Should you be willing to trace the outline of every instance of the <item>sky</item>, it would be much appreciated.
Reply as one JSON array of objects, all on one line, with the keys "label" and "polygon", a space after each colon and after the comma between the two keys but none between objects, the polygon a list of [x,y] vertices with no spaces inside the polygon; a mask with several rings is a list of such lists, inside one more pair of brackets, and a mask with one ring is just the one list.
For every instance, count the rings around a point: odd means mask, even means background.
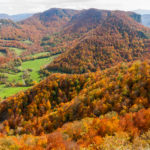
[{"label": "sky", "polygon": [[32,13],[41,12],[51,8],[64,8],[81,9],[96,8],[101,9],[120,10],[129,10],[146,9],[150,9],[150,0],[0,0],[0,13],[6,13],[11,15],[13,14],[28,13]]}]

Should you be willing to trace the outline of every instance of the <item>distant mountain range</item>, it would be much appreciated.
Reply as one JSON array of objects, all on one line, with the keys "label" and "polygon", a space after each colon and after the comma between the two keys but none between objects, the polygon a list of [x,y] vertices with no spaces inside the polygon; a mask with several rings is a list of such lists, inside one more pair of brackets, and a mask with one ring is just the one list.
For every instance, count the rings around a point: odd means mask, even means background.
[{"label": "distant mountain range", "polygon": [[138,9],[139,10],[135,10],[134,12],[140,14],[141,16],[141,23],[145,26],[150,27],[150,10],[146,10]]},{"label": "distant mountain range", "polygon": [[16,22],[19,21],[21,21],[28,18],[32,16],[34,14],[22,14],[12,15],[4,14],[0,14],[0,19],[9,19]]},{"label": "distant mountain range", "polygon": [[139,10],[134,10],[134,12],[142,15],[146,14],[150,14],[150,10],[149,10],[137,9]]},{"label": "distant mountain range", "polygon": [[[134,12],[141,15],[141,21],[139,17],[138,15],[138,18],[135,19],[139,22],[142,21],[140,22],[145,26],[150,27],[150,10],[147,10],[140,9],[132,11]],[[0,14],[0,19],[9,19],[15,22],[16,22],[28,19],[29,17],[33,16],[33,14],[27,13],[25,14],[20,14],[12,15],[4,14]],[[47,12],[46,10],[45,12]],[[44,19],[46,19],[45,17]]]},{"label": "distant mountain range", "polygon": [[142,24],[148,27],[150,27],[150,14],[146,14],[142,15]]}]

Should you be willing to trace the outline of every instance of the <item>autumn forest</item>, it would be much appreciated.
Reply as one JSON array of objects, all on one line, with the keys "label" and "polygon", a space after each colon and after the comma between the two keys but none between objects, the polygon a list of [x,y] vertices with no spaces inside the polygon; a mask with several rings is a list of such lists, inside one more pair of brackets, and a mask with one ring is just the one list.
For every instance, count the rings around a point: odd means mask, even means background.
[{"label": "autumn forest", "polygon": [[0,19],[0,150],[145,150],[150,148],[150,28],[144,26],[141,22],[141,16],[137,13],[126,11],[115,11],[95,9],[88,9],[78,10],[68,9],[52,8],[41,13],[37,13],[26,19],[16,22],[9,19]]}]

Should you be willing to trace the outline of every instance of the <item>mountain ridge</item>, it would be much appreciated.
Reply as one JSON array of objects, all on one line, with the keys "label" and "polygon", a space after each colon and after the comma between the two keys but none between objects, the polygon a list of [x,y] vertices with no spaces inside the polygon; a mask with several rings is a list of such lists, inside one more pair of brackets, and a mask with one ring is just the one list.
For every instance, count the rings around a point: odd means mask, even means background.
[{"label": "mountain ridge", "polygon": [[[144,45],[142,41],[144,39],[148,39],[147,33],[150,33],[150,30],[139,23],[130,16],[131,14],[130,12],[114,11],[104,11],[93,9],[83,11],[83,16],[86,16],[89,12],[92,13],[94,17],[88,18],[89,19],[95,19],[95,12],[99,15],[99,14],[104,13],[102,19],[100,19],[98,23],[90,21],[86,22],[86,17],[82,17],[85,19],[76,19],[77,21],[70,26],[64,30],[64,34],[66,34],[68,30],[70,34],[74,33],[78,33],[80,35],[80,39],[74,47],[69,49],[63,54],[55,60],[47,68],[50,70],[60,70],[69,73],[84,73],[88,71],[95,71],[99,68],[101,69],[105,69],[105,63],[103,59],[105,59],[107,68],[111,64],[118,62],[118,63],[122,60],[129,61],[133,60],[138,56],[134,56],[136,52],[131,52],[133,47],[138,49],[138,45],[142,51],[137,55],[142,55],[144,49]],[[134,39],[138,44],[133,43]],[[82,22],[82,24],[78,24],[78,22]],[[122,46],[117,44],[122,43]],[[72,26],[76,24],[79,26]],[[113,60],[114,56],[116,58]],[[108,62],[111,60],[113,62]],[[101,65],[98,67],[99,63]],[[122,49],[122,52],[119,50]],[[106,55],[106,51],[108,52]],[[104,63],[103,65],[100,63]],[[113,56],[113,58],[110,57]]]},{"label": "mountain ridge", "polygon": [[24,14],[20,14],[12,15],[4,14],[0,14],[0,19],[9,19],[13,21],[18,22],[26,19],[32,16],[34,14],[26,13]]}]

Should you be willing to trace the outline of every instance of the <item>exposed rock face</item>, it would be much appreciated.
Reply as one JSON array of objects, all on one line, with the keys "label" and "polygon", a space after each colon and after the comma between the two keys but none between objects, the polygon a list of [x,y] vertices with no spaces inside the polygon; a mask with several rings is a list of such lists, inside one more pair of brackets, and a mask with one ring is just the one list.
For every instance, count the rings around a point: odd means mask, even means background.
[{"label": "exposed rock face", "polygon": [[131,17],[136,21],[140,23],[142,23],[142,16],[138,14],[134,13],[131,13],[129,16]]}]

